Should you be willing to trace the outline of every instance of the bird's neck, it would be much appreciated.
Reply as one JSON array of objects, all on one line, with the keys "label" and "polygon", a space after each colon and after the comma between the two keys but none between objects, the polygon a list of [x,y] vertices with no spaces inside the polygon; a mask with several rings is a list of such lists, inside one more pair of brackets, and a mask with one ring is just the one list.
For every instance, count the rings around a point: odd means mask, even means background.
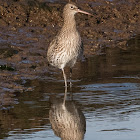
[{"label": "bird's neck", "polygon": [[62,28],[64,30],[73,31],[77,31],[75,17],[73,16],[68,17],[70,16],[68,16],[64,18],[64,24]]}]

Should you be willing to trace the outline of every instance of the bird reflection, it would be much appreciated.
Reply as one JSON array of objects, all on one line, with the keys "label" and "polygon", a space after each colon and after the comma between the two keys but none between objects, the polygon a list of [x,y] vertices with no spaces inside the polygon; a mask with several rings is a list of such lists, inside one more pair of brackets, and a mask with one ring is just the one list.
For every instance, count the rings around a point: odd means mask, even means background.
[{"label": "bird reflection", "polygon": [[86,130],[86,121],[83,113],[77,107],[74,101],[69,100],[64,103],[65,97],[64,100],[63,100],[59,98],[53,97],[50,98],[51,107],[49,113],[49,117],[52,128],[54,132],[57,136],[61,138],[61,140],[82,140],[84,139],[84,135]]}]

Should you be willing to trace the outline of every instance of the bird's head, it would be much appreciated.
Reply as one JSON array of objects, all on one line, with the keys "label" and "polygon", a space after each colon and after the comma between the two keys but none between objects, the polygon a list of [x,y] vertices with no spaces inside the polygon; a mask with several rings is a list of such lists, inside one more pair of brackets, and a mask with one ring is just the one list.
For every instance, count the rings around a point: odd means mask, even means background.
[{"label": "bird's head", "polygon": [[77,13],[81,13],[89,15],[93,15],[85,11],[81,10],[73,3],[69,3],[67,4],[66,4],[64,8],[63,13],[65,16],[71,15],[75,15]]}]

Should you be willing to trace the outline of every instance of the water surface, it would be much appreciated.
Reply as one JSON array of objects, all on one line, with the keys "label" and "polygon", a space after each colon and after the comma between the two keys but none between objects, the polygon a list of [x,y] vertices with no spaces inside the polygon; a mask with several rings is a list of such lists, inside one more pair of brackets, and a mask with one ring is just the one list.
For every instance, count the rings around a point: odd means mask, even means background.
[{"label": "water surface", "polygon": [[[109,140],[139,140],[140,136],[140,76],[140,42],[139,37],[137,37],[128,41],[128,46],[121,48],[107,48],[103,53],[99,55],[95,55],[87,59],[86,61],[77,63],[73,70],[73,82],[72,95],[73,101],[69,95],[70,90],[68,87],[68,100],[71,102],[74,102],[75,106],[81,110],[86,119],[86,127],[85,140],[102,140],[100,139]],[[34,87],[34,90],[21,93],[12,93],[11,102],[15,103],[11,105],[6,105],[1,106],[0,115],[0,139],[11,140],[17,140],[21,139],[30,140],[42,140],[46,139],[50,140],[54,140],[61,139],[56,136],[51,128],[49,118],[50,102],[50,98],[63,99],[64,91],[64,86],[62,74],[58,69],[43,75],[44,78],[39,78],[32,80],[27,78],[23,84],[25,86],[29,86]],[[67,71],[67,75],[69,75],[68,70]]]}]

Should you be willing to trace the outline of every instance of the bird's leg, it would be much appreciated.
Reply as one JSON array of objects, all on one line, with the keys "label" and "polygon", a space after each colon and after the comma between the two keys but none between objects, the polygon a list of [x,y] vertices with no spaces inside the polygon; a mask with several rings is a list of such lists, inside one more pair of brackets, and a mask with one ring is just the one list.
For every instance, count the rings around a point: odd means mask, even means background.
[{"label": "bird's leg", "polygon": [[72,87],[72,80],[71,82],[72,76],[72,68],[70,68],[70,96],[73,101]]},{"label": "bird's leg", "polygon": [[65,107],[65,104],[67,96],[67,87],[65,85],[65,92],[64,97],[63,104]]},{"label": "bird's leg", "polygon": [[66,75],[63,68],[62,67],[63,77],[64,77],[65,87],[67,87],[67,82]]},{"label": "bird's leg", "polygon": [[65,105],[65,103],[67,95],[67,84],[66,75],[64,71],[64,69],[62,69],[64,79],[65,83],[65,91],[64,98],[63,105]]},{"label": "bird's leg", "polygon": [[72,68],[70,68],[70,90],[72,87],[72,81],[71,83],[72,75]]}]

